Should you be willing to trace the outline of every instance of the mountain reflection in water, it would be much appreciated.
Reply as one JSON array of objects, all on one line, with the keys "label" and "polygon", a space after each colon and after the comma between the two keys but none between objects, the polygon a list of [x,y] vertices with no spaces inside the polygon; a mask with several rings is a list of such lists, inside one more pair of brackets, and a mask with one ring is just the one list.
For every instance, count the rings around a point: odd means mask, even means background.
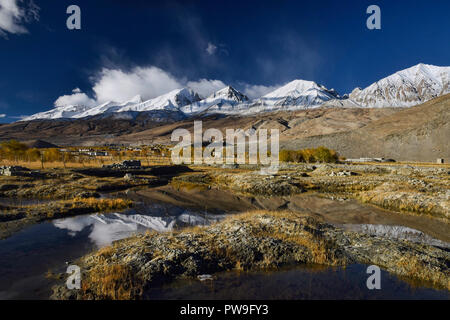
[{"label": "mountain reflection in water", "polygon": [[446,248],[450,248],[450,244],[446,242],[436,239],[418,230],[411,228],[403,226],[393,225],[369,224],[346,224],[341,226],[346,229],[352,231],[372,235],[385,237],[393,239],[406,240],[413,242],[419,243]]},{"label": "mountain reflection in water", "polygon": [[[146,206],[147,214],[139,214],[134,210],[127,213],[94,214],[86,216],[80,216],[61,219],[53,221],[53,225],[60,229],[65,229],[69,231],[69,235],[74,236],[78,233],[89,228],[90,232],[88,238],[98,247],[106,246],[117,240],[122,239],[136,233],[141,233],[147,230],[154,230],[160,232],[167,232],[182,227],[200,225],[208,225],[223,219],[226,215],[219,214],[201,213],[173,206],[162,206],[158,204]],[[156,215],[148,215],[152,213]]]}]

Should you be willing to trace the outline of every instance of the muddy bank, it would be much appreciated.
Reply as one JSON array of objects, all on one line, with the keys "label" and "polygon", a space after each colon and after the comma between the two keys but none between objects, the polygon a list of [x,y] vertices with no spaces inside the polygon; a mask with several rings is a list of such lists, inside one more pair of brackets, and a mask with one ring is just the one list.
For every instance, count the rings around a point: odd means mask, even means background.
[{"label": "muddy bank", "polygon": [[450,289],[450,252],[442,248],[410,242],[406,240],[392,240],[382,237],[346,231],[305,215],[288,211],[269,212],[265,210],[232,216],[221,222],[207,227],[199,227],[172,233],[149,233],[122,240],[85,257],[76,262],[82,269],[82,289],[77,291],[68,291],[63,283],[54,288],[53,299],[139,299],[150,287],[179,278],[191,278],[201,274],[212,273],[227,270],[251,270],[272,269],[286,265],[310,263],[332,266],[346,265],[354,263],[375,264],[394,274],[427,281],[435,287]]}]

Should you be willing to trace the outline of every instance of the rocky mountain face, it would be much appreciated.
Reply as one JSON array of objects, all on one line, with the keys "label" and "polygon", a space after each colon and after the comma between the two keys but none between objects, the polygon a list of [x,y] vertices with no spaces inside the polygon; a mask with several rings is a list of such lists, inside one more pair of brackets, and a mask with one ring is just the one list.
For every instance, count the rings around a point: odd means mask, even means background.
[{"label": "rocky mountain face", "polygon": [[333,90],[330,90],[312,81],[299,80],[295,80],[265,95],[256,101],[250,106],[253,112],[267,111],[292,110],[301,108],[304,109],[319,106],[330,100],[339,98],[338,94]]},{"label": "rocky mountain face", "polygon": [[407,107],[419,104],[450,92],[449,82],[450,76],[450,67],[439,67],[422,63],[409,68],[395,73],[372,84],[365,89],[355,88],[348,97],[362,107]]},{"label": "rocky mountain face", "polygon": [[[408,108],[368,108],[346,109],[342,110],[378,111],[383,112],[383,115],[363,124],[357,129],[329,132],[324,130],[319,134],[303,137],[297,135],[281,143],[283,148],[292,149],[308,148],[322,145],[338,151],[342,155],[348,158],[377,157],[392,158],[398,160],[430,161],[435,162],[437,158],[450,159],[450,151],[448,139],[450,135],[450,94],[446,94],[419,105]],[[384,111],[392,111],[385,114]]]},{"label": "rocky mountain face", "polygon": [[232,87],[231,86],[227,86],[204,99],[193,104],[187,105],[180,109],[184,113],[188,115],[193,115],[198,114],[203,112],[210,113],[227,113],[239,112],[238,106],[244,105],[249,102],[249,98],[243,94]]}]

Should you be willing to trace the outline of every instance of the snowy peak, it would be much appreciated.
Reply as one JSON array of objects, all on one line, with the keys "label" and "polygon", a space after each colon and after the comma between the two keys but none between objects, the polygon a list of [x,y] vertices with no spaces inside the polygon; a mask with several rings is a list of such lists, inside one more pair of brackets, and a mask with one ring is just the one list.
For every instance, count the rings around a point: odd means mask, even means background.
[{"label": "snowy peak", "polygon": [[203,112],[216,113],[230,113],[237,110],[234,107],[249,102],[249,98],[243,94],[232,87],[228,86],[215,92],[205,99],[189,105],[187,105],[180,110],[186,114],[194,114]]},{"label": "snowy peak", "polygon": [[243,94],[232,87],[228,86],[214,93],[209,97],[207,98],[214,99],[222,99],[241,103],[249,101],[249,98]]},{"label": "snowy peak", "polygon": [[123,103],[122,105],[135,104],[140,103],[142,102],[142,98],[139,94],[135,96],[129,100]]},{"label": "snowy peak", "polygon": [[93,107],[81,106],[66,106],[56,107],[48,111],[35,114],[31,116],[22,119],[22,121],[41,119],[74,118],[81,118],[105,114],[133,111],[139,112],[150,111],[179,111],[180,107],[200,101],[199,95],[191,90],[185,88],[181,88],[149,100],[143,101],[141,96],[137,95],[130,99],[124,102],[119,102],[109,101]]},{"label": "snowy peak", "polygon": [[38,113],[22,118],[21,121],[29,121],[39,119],[51,119],[66,118],[70,118],[74,117],[78,114],[84,112],[90,108],[86,106],[68,105],[66,106],[59,106],[47,111],[42,112]]},{"label": "snowy peak", "polygon": [[266,94],[263,98],[269,98],[273,97],[282,98],[288,96],[295,98],[300,96],[300,95],[308,90],[315,89],[319,89],[319,87],[314,81],[300,80],[297,79],[290,82],[270,93]]},{"label": "snowy peak", "polygon": [[198,94],[186,88],[180,88],[182,89],[177,89],[165,94],[152,99],[150,99],[140,103],[128,105],[118,109],[116,112],[132,111],[136,111],[140,112],[145,111],[161,110],[178,111],[182,107],[186,105],[196,102],[201,100]]},{"label": "snowy peak", "polygon": [[358,88],[353,90],[349,97],[363,107],[406,107],[411,106],[425,102],[436,97],[450,92],[449,83],[450,67],[440,67],[421,63],[414,66],[397,72],[374,83],[362,90]]},{"label": "snowy peak", "polygon": [[279,88],[265,95],[255,102],[251,107],[263,111],[274,111],[280,109],[293,110],[314,107],[318,106],[332,99],[338,98],[337,94],[334,90],[330,90],[312,81],[302,80],[294,80]]}]

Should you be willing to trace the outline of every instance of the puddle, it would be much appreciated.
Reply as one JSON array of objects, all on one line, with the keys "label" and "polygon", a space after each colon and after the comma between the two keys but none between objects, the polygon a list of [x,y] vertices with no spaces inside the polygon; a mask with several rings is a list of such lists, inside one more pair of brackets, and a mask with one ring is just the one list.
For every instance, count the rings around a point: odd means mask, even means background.
[{"label": "puddle", "polygon": [[168,204],[154,204],[138,206],[137,210],[129,210],[125,213],[95,214],[59,219],[38,224],[27,227],[8,238],[0,241],[0,299],[47,299],[51,293],[50,289],[54,281],[44,276],[50,269],[54,272],[63,272],[70,262],[96,249],[109,245],[113,241],[125,238],[137,233],[142,233],[148,230],[163,232],[192,225],[205,225],[222,219],[226,215],[213,214],[203,211],[198,211],[186,209]]},{"label": "puddle", "polygon": [[214,280],[180,280],[164,286],[150,289],[146,294],[146,299],[163,300],[182,300],[186,299],[201,300],[209,299],[213,300],[226,299],[278,300],[323,299],[416,299],[450,299],[450,293],[445,290],[436,290],[426,287],[427,283],[409,283],[382,270],[381,275],[381,289],[369,290],[366,285],[368,275],[366,274],[367,265],[354,264],[343,268],[328,268],[313,266],[300,266],[288,268],[272,272],[251,272],[247,273],[231,272],[225,272],[214,275]]}]

